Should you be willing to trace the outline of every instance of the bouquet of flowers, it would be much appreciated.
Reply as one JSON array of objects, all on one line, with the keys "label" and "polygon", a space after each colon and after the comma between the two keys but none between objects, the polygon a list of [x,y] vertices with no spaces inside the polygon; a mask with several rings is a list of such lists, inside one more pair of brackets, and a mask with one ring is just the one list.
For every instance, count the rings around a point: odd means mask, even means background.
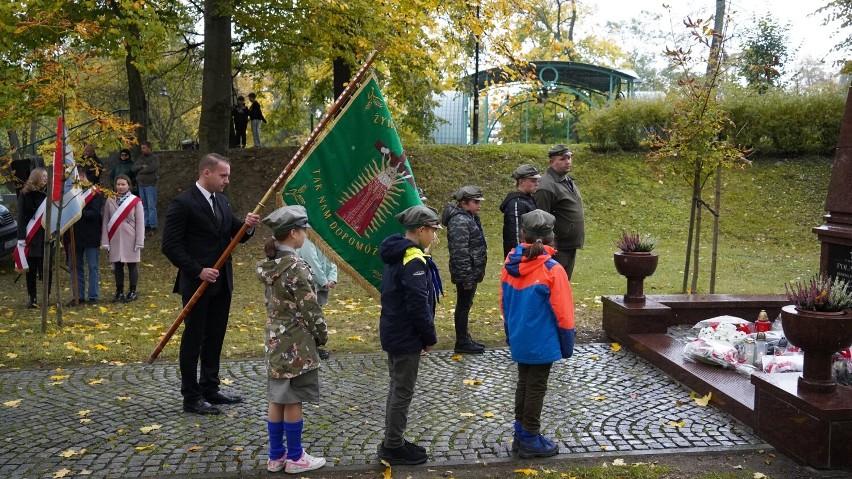
[{"label": "bouquet of flowers", "polygon": [[703,339],[709,339],[726,342],[734,345],[745,339],[748,333],[742,331],[733,323],[718,323],[715,327],[709,326],[699,329],[698,338]]}]

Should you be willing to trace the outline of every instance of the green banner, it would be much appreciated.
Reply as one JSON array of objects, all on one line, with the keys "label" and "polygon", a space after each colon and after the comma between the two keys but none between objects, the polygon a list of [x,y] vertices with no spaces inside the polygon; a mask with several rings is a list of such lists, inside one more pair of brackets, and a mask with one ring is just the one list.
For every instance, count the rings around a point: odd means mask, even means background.
[{"label": "green banner", "polygon": [[396,131],[395,126],[375,78],[372,74],[362,84],[339,114],[328,126],[301,164],[292,174],[282,191],[284,203],[301,204],[307,209],[313,232],[312,237],[322,250],[366,288],[377,291],[381,282],[383,267],[377,248],[386,237],[404,231],[394,216],[410,206],[421,204],[412,171]]}]

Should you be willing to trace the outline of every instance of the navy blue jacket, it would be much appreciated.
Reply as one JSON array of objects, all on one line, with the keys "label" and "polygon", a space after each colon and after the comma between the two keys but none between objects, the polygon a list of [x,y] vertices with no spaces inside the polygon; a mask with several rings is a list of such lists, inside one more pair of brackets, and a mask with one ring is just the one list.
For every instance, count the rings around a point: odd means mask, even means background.
[{"label": "navy blue jacket", "polygon": [[431,346],[437,343],[437,338],[434,321],[436,302],[436,290],[433,275],[437,276],[437,269],[430,266],[431,259],[418,245],[398,233],[385,239],[379,247],[380,257],[385,264],[381,286],[380,338],[383,350],[395,355],[419,353],[425,346]]}]

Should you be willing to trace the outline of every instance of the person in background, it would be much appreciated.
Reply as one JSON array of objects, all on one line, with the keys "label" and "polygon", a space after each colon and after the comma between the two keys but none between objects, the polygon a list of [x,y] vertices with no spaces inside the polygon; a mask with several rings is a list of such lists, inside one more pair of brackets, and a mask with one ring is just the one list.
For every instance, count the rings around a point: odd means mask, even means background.
[{"label": "person in background", "polygon": [[[324,255],[310,239],[306,238],[302,246],[296,250],[298,255],[309,265],[312,273],[312,280],[316,290],[317,301],[321,307],[328,303],[330,290],[334,288],[337,284],[338,276],[338,270],[337,265]],[[330,354],[326,349],[319,348],[319,357],[324,360],[328,358]]]},{"label": "person in background", "polygon": [[388,370],[390,381],[385,410],[385,434],[378,451],[378,458],[392,465],[415,465],[428,461],[426,449],[403,438],[408,420],[408,411],[415,390],[421,354],[426,353],[438,342],[434,321],[438,297],[443,293],[441,279],[436,265],[425,251],[437,239],[436,232],[442,229],[436,209],[421,205],[408,208],[394,217],[404,226],[404,235],[394,234],[384,239],[379,248],[380,258],[385,265],[381,285],[380,339],[383,350],[387,352]]},{"label": "person in background", "polygon": [[17,221],[18,254],[25,258],[28,265],[26,273],[26,286],[29,300],[26,307],[33,309],[37,308],[37,281],[43,278],[43,264],[45,233],[40,221],[29,223],[36,218],[36,214],[46,197],[45,187],[48,181],[47,169],[38,167],[32,170],[18,197],[17,212],[18,216]]},{"label": "person in background", "polygon": [[251,126],[253,137],[253,147],[261,147],[263,146],[260,139],[260,126],[261,122],[265,123],[267,122],[262,112],[260,104],[256,99],[256,94],[252,92],[248,96],[250,103],[248,115],[251,122]]},{"label": "person in background", "polygon": [[479,215],[483,198],[482,191],[478,186],[467,185],[455,192],[453,198],[457,203],[447,203],[442,214],[442,222],[447,228],[447,238],[449,253],[449,266],[452,283],[456,285],[457,298],[454,316],[456,341],[453,351],[464,354],[484,354],[484,345],[472,339],[469,332],[469,316],[478,285],[484,278],[487,260],[487,246]]},{"label": "person in background", "polygon": [[125,148],[120,150],[119,155],[119,159],[112,167],[110,171],[110,180],[113,185],[116,178],[120,175],[124,175],[131,179],[131,188],[130,192],[135,194],[138,191],[136,181],[136,174],[134,171],[134,163],[131,157],[131,151]]},{"label": "person in background", "polygon": [[305,208],[300,205],[280,207],[261,221],[272,229],[273,237],[263,246],[266,258],[256,264],[256,276],[265,286],[265,299],[268,315],[265,338],[265,348],[268,377],[267,383],[269,452],[267,468],[270,472],[284,471],[293,474],[314,470],[325,466],[325,458],[309,455],[302,446],[303,418],[303,402],[318,403],[320,398],[319,370],[321,363],[317,349],[327,341],[327,326],[315,294],[310,266],[295,253],[307,239],[308,218]]},{"label": "person in background", "polygon": [[90,143],[85,146],[84,151],[78,164],[80,167],[80,171],[88,182],[94,185],[100,185],[101,175],[104,169],[104,165],[98,157],[96,153],[95,145]]},{"label": "person in background", "polygon": [[184,412],[202,415],[222,413],[215,405],[241,403],[242,397],[221,393],[219,386],[220,357],[227,328],[234,282],[232,261],[229,256],[220,269],[212,268],[245,223],[248,228],[240,242],[248,241],[253,235],[255,226],[259,223],[259,215],[247,213],[243,222],[237,219],[226,196],[222,194],[230,179],[231,165],[228,159],[214,152],[203,156],[198,165],[198,179],[194,184],[173,199],[167,211],[162,239],[162,252],[177,269],[173,292],[181,294],[183,306],[187,304],[204,281],[210,283],[186,317],[180,347],[181,392]]},{"label": "person in background", "polygon": [[[117,303],[131,302],[138,299],[137,287],[139,276],[138,264],[141,260],[141,251],[144,247],[144,214],[141,200],[130,192],[130,178],[125,175],[120,175],[114,179],[115,196],[106,200],[102,218],[101,245],[109,254],[109,261],[112,265],[115,278],[116,292],[112,302]],[[124,294],[124,267],[126,263],[129,279],[129,289],[127,295]]]},{"label": "person in background", "polygon": [[574,306],[571,286],[561,265],[552,258],[555,251],[552,247],[555,216],[541,210],[535,210],[522,216],[522,242],[508,255],[502,271],[500,304],[504,322],[504,328],[512,359],[518,364],[518,377],[515,396],[513,452],[517,452],[521,458],[546,457],[558,454],[559,448],[553,441],[541,434],[541,414],[552,362],[572,357],[574,345]]},{"label": "person in background", "polygon": [[568,174],[572,170],[573,162],[573,153],[564,145],[555,145],[549,151],[550,166],[541,179],[539,187],[534,195],[536,207],[555,216],[555,244],[556,252],[553,258],[562,265],[570,281],[573,273],[577,249],[583,248],[585,235],[584,218],[584,204],[578,188],[574,181]]},{"label": "person in background", "polygon": [[159,171],[160,161],[152,152],[152,146],[150,142],[146,141],[141,141],[140,146],[141,156],[136,160],[133,170],[136,175],[139,193],[144,209],[144,217],[145,233],[150,234],[156,233],[158,226],[157,207]]},{"label": "person in background", "polygon": [[245,98],[242,96],[238,96],[236,103],[232,110],[232,115],[236,136],[236,147],[245,148],[247,143],[247,128],[249,121],[249,111],[245,104]]},{"label": "person in background", "polygon": [[507,256],[512,249],[520,243],[520,231],[521,223],[520,219],[522,215],[536,209],[535,201],[533,195],[537,190],[541,176],[535,166],[530,164],[522,164],[511,174],[516,182],[516,190],[507,194],[500,206],[500,211],[504,214],[503,229],[503,259]]},{"label": "person in background", "polygon": [[[68,249],[71,245],[71,237],[73,233],[74,255],[67,249],[71,284],[76,283],[76,291],[72,287],[72,293],[76,292],[76,298],[68,302],[67,306],[85,303],[95,304],[99,302],[99,253],[102,237],[103,212],[106,200],[104,194],[97,188],[92,197],[82,210],[81,218],[64,234],[64,243]],[[86,272],[88,272],[88,294],[86,294]],[[93,171],[87,171],[87,175],[92,175]],[[84,270],[84,260],[87,266]],[[75,263],[71,264],[72,258]]]}]

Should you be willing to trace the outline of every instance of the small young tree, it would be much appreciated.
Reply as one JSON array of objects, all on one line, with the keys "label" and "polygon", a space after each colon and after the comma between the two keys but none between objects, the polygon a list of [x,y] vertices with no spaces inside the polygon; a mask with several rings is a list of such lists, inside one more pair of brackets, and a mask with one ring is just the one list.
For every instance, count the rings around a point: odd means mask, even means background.
[{"label": "small young tree", "polygon": [[757,28],[749,33],[738,62],[738,68],[741,76],[745,78],[749,86],[755,88],[760,94],[764,93],[770,88],[777,85],[784,70],[784,66],[789,56],[787,30],[790,25],[779,25],[772,15],[768,14],[755,21]]},{"label": "small young tree", "polygon": [[[707,208],[718,220],[720,201],[722,168],[748,163],[741,151],[721,133],[731,126],[731,121],[720,107],[717,98],[717,90],[722,74],[725,24],[724,19],[725,0],[717,0],[715,20],[711,28],[711,20],[695,20],[687,19],[684,23],[690,31],[694,44],[687,48],[665,49],[671,65],[682,72],[675,91],[676,101],[670,128],[654,141],[657,149],[650,154],[649,159],[655,161],[674,160],[666,164],[692,187],[692,197],[682,292],[696,292],[698,280],[702,207]],[[703,78],[696,73],[696,59],[691,48],[700,46],[709,48],[709,56]],[[715,209],[711,209],[702,196],[703,189],[708,179],[715,174],[716,180]],[[715,276],[715,247],[718,235],[718,221],[714,230],[714,246],[710,288],[713,293]],[[686,288],[690,271],[690,260],[692,260],[692,285]]]}]

